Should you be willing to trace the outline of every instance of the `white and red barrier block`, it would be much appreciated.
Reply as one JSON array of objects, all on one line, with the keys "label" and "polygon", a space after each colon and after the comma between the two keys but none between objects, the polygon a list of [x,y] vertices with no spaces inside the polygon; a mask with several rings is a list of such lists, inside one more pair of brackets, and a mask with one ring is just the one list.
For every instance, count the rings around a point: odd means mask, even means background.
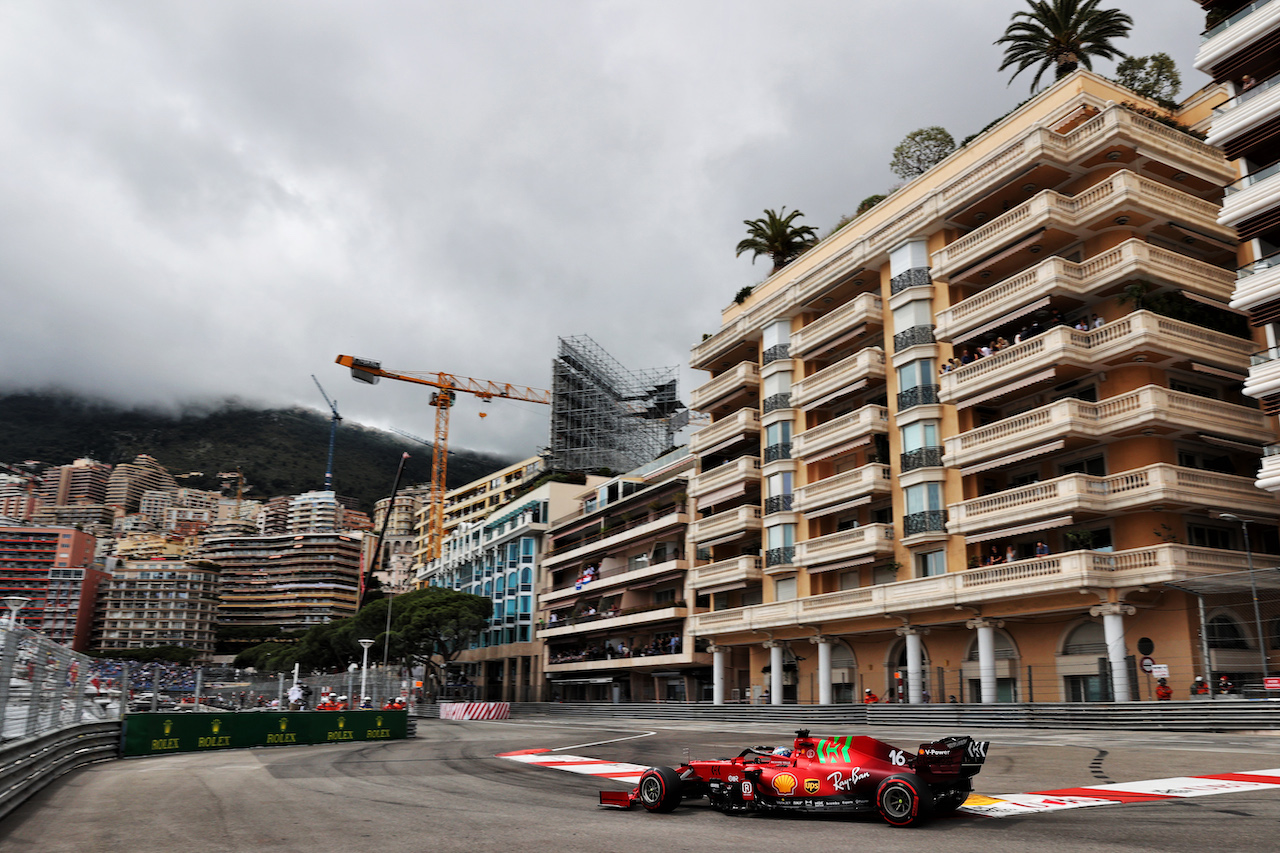
[{"label": "white and red barrier block", "polygon": [[441,703],[439,707],[439,718],[445,720],[505,720],[510,718],[510,703],[504,702],[453,702],[451,703]]}]

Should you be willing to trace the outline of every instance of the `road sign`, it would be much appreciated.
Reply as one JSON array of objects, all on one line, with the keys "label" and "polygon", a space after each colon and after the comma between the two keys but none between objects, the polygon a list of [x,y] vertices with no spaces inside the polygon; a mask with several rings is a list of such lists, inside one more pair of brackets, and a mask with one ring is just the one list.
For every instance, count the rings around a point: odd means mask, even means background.
[{"label": "road sign", "polygon": [[1153,664],[1151,671],[1152,676],[1159,678],[1169,678],[1169,666],[1161,664]]},{"label": "road sign", "polygon": [[1264,688],[1270,690],[1280,690],[1280,677],[1268,677],[1264,679]]},{"label": "road sign", "polygon": [[1155,665],[1154,659],[1149,656],[1144,656],[1141,660],[1140,665],[1143,671],[1147,673],[1152,673]]}]

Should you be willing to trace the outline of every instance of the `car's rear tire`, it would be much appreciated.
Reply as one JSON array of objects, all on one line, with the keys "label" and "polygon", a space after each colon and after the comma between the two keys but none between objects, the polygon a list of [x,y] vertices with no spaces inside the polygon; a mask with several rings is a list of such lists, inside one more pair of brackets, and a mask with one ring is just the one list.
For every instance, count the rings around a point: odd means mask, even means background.
[{"label": "car's rear tire", "polygon": [[676,771],[668,767],[653,767],[646,771],[640,778],[638,786],[638,800],[647,811],[658,813],[670,813],[680,804],[682,797],[682,782]]},{"label": "car's rear tire", "polygon": [[972,790],[972,782],[966,780],[938,793],[933,805],[933,815],[938,816],[951,814],[964,804]]},{"label": "car's rear tire", "polygon": [[926,783],[914,776],[904,775],[898,775],[885,778],[877,788],[876,801],[877,812],[886,823],[898,827],[910,827],[927,820],[930,815],[933,798],[931,790]]}]

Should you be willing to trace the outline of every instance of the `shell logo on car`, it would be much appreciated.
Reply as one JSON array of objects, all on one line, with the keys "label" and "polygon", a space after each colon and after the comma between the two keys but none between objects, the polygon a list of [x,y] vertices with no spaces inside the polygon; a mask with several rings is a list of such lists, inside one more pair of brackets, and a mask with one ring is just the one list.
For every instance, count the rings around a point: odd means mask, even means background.
[{"label": "shell logo on car", "polygon": [[782,773],[773,777],[771,782],[772,786],[780,795],[789,796],[795,792],[798,783],[796,777],[790,773]]}]

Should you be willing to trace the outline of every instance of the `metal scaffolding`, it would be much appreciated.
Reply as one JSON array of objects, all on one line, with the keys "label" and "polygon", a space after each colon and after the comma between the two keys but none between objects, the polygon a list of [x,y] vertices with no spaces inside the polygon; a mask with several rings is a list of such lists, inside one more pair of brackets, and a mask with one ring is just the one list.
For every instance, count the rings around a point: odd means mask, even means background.
[{"label": "metal scaffolding", "polygon": [[675,432],[688,423],[689,413],[677,397],[678,370],[674,367],[628,371],[587,335],[559,339],[558,353],[553,362],[552,408],[550,446],[551,465],[558,471],[627,471],[653,460],[672,445]]}]

